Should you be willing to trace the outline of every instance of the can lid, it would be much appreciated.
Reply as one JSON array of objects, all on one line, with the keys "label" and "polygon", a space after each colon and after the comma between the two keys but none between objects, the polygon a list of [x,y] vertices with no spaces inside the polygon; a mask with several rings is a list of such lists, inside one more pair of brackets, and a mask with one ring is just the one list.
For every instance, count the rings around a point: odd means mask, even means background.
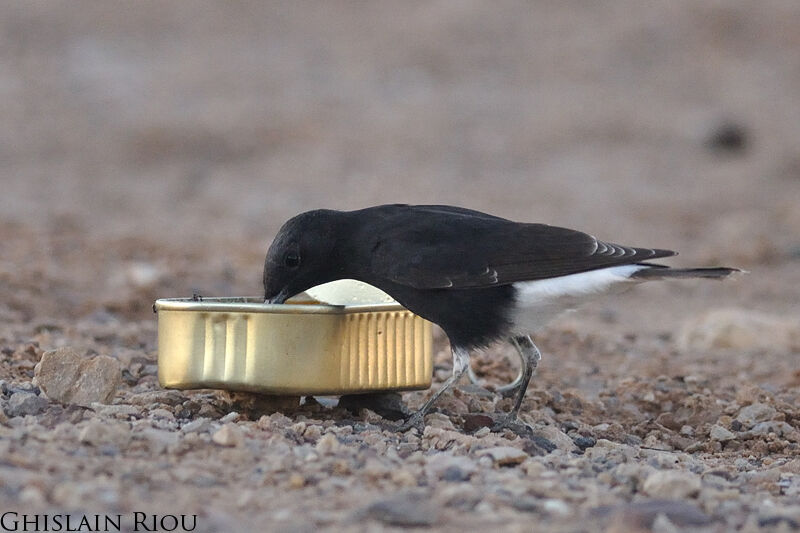
[{"label": "can lid", "polygon": [[294,314],[345,314],[357,312],[386,311],[402,310],[404,308],[386,293],[370,285],[356,280],[339,280],[314,287],[287,300],[285,304],[271,304],[263,302],[263,298],[253,297],[215,297],[193,298],[172,298],[158,299],[153,306],[155,313],[162,310],[179,311],[263,313]]},{"label": "can lid", "polygon": [[289,304],[305,295],[310,299],[323,304],[342,306],[364,305],[391,304],[397,303],[392,297],[383,291],[373,286],[363,282],[351,279],[342,279],[316,286],[289,300]]}]

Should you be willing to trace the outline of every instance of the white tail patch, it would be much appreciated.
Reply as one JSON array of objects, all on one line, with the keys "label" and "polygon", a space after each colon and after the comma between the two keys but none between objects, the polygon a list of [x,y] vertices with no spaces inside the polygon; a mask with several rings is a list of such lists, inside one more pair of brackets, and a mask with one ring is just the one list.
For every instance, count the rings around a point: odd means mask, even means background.
[{"label": "white tail patch", "polygon": [[522,335],[536,332],[552,319],[564,312],[571,310],[599,295],[611,292],[619,292],[642,280],[630,279],[631,274],[650,267],[639,265],[622,265],[547,279],[513,283],[516,290],[516,303],[511,317],[513,324],[512,333]]}]

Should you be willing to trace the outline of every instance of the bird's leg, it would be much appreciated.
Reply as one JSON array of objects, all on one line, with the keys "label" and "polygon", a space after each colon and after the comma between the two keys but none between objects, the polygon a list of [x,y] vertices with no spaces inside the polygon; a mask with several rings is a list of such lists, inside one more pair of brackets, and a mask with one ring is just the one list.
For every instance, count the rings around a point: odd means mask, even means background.
[{"label": "bird's leg", "polygon": [[[520,369],[516,378],[510,383],[496,388],[494,391],[504,397],[508,397],[515,396],[519,393],[520,389],[524,390],[527,385],[526,379],[529,380],[535,370],[535,368],[529,372],[530,367],[529,356],[521,346],[520,342],[515,338],[511,338],[511,343],[514,347],[520,359]],[[530,343],[530,337],[520,337],[520,338]]]},{"label": "bird's leg", "polygon": [[496,423],[492,429],[498,431],[508,428],[516,432],[520,430],[524,433],[528,433],[531,431],[525,425],[518,422],[517,417],[520,408],[530,380],[536,370],[541,357],[540,352],[529,336],[519,336],[511,338],[511,342],[520,353],[524,355],[526,363],[523,365],[524,371],[514,405],[509,413]]},{"label": "bird's leg", "polygon": [[410,416],[397,430],[403,432],[415,427],[421,432],[424,428],[424,417],[433,405],[441,395],[459,381],[469,366],[469,354],[467,350],[457,347],[452,349],[453,357],[453,373],[451,377],[447,379],[440,389],[434,393],[428,401],[417,411]]},{"label": "bird's leg", "polygon": [[538,367],[538,364],[541,360],[541,354],[539,350],[533,342],[530,336],[513,337],[512,342],[515,347],[525,358],[524,373],[514,405],[509,415],[512,420],[516,418],[528,386],[531,379]]},{"label": "bird's leg", "polygon": [[[501,386],[495,387],[494,391],[504,397],[509,397],[517,394],[522,383],[524,375],[527,371],[528,361],[526,356],[520,348],[518,344],[512,342],[516,349],[517,353],[520,358],[520,369],[515,379],[511,382]],[[467,372],[470,380],[472,384],[484,387],[485,383],[477,376],[471,366],[469,366]]]}]

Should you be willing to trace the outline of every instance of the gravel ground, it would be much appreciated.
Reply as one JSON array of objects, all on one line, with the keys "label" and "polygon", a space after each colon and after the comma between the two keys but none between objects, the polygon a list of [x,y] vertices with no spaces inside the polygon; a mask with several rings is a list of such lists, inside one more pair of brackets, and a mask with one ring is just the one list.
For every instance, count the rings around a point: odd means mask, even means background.
[{"label": "gravel ground", "polygon": [[[607,4],[446,2],[278,4],[197,4],[141,2],[124,6],[83,2],[8,3],[0,7],[0,316],[0,511],[55,514],[120,513],[131,530],[133,513],[197,515],[196,531],[375,531],[414,527],[445,531],[501,529],[511,531],[788,531],[800,529],[800,121],[800,6],[793,0],[750,3],[676,1],[658,5],[621,0]],[[522,419],[535,428],[535,439],[487,432],[485,416],[511,407],[489,391],[515,374],[511,348],[498,345],[472,360],[488,391],[465,384],[442,400],[423,434],[394,432],[394,423],[370,409],[337,407],[335,399],[273,398],[213,391],[168,391],[158,387],[156,325],[150,306],[157,297],[259,294],[262,255],[278,227],[289,215],[316,207],[350,208],[395,201],[461,204],[513,218],[574,226],[615,242],[679,249],[674,265],[730,265],[751,271],[733,282],[654,284],[599,302],[556,321],[536,339],[545,356],[523,405]],[[437,332],[434,389],[450,374],[447,340]],[[421,404],[432,390],[403,394],[410,409]]]}]

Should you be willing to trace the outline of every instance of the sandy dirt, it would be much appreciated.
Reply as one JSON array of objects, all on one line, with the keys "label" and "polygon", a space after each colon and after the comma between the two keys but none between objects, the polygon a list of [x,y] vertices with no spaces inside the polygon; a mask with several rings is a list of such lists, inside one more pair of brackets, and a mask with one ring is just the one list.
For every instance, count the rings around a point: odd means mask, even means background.
[{"label": "sandy dirt", "polygon": [[[447,531],[499,529],[511,531],[790,531],[800,528],[800,16],[797,1],[647,3],[619,0],[604,5],[584,2],[163,3],[15,2],[0,6],[0,456],[0,511],[48,514],[120,513],[130,530],[132,512],[198,515],[196,531],[378,531],[411,526]],[[501,413],[511,404],[465,384],[442,401],[423,434],[394,432],[394,423],[370,411],[282,401],[211,391],[165,391],[156,384],[157,328],[151,306],[157,297],[259,295],[262,256],[280,224],[296,212],[321,207],[347,209],[392,202],[459,204],[511,218],[576,227],[613,242],[680,250],[670,265],[733,265],[751,272],[733,281],[651,284],[562,317],[536,339],[545,356],[524,402],[522,418],[536,429],[536,440],[482,430],[480,413]],[[110,404],[77,405],[46,399],[31,379],[44,351],[70,347],[82,357],[109,356],[119,363],[122,380]],[[511,347],[498,345],[472,359],[488,388],[514,376]],[[450,373],[446,338],[437,333],[434,390]],[[432,393],[424,390],[402,396],[413,409]]]}]

